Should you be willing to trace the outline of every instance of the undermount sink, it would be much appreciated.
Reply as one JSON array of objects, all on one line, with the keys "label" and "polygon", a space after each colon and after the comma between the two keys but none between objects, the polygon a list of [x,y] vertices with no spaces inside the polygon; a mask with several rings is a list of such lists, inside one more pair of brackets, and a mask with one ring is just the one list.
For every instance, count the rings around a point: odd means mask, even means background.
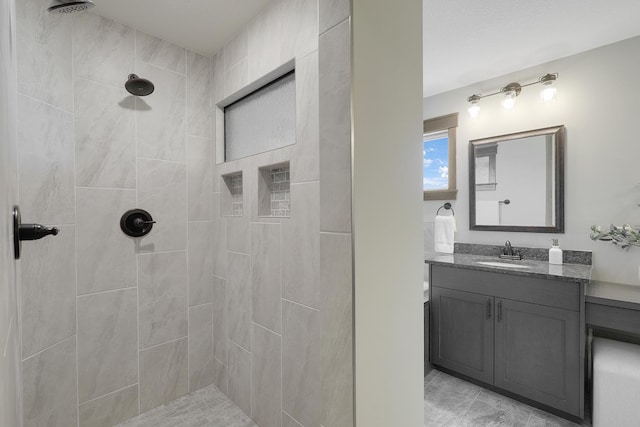
[{"label": "undermount sink", "polygon": [[476,263],[478,264],[490,266],[500,267],[513,268],[517,269],[519,268],[523,269],[532,268],[529,266],[525,265],[521,265],[501,262],[477,261]]}]

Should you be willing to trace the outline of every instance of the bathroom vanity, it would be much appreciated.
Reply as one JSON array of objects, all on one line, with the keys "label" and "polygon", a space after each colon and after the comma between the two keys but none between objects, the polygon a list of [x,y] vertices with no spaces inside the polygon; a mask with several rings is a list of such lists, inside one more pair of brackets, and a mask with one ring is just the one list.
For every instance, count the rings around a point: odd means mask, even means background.
[{"label": "bathroom vanity", "polygon": [[574,264],[550,265],[545,261],[526,260],[503,262],[495,257],[466,254],[429,254],[425,260],[430,266],[430,363],[498,391],[570,417],[584,418],[585,318],[585,288],[590,279],[591,266]]}]

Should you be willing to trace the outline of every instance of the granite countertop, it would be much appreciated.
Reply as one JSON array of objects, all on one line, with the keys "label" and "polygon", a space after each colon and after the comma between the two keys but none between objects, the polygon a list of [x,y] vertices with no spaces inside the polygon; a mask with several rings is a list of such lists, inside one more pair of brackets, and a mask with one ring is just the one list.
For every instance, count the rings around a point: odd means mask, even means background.
[{"label": "granite countertop", "polygon": [[592,281],[586,289],[585,298],[586,302],[623,308],[640,311],[640,286],[601,281]]},{"label": "granite countertop", "polygon": [[[550,264],[546,261],[533,260],[529,259],[517,260],[509,260],[501,259],[496,256],[477,255],[469,254],[449,254],[433,252],[425,253],[425,263],[446,266],[452,266],[465,269],[523,276],[534,277],[564,281],[590,283],[592,266],[583,264],[568,264],[556,265]],[[526,266],[530,268],[516,268],[493,266],[478,264],[478,262],[493,262]]]}]

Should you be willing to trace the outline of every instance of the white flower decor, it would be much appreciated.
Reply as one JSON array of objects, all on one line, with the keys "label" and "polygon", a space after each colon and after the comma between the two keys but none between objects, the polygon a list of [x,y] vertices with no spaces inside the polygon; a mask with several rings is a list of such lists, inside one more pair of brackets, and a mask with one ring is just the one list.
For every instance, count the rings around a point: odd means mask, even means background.
[{"label": "white flower decor", "polygon": [[625,250],[631,246],[640,246],[640,230],[637,226],[635,227],[628,224],[625,224],[621,226],[616,226],[612,224],[607,231],[603,231],[601,227],[593,225],[591,228],[590,238],[593,240],[609,241],[615,245],[618,245]]}]

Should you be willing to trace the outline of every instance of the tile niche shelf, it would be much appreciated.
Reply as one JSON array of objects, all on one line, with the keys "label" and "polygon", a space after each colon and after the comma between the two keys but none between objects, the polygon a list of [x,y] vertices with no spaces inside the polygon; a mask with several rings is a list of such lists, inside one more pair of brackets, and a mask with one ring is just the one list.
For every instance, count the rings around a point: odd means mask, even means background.
[{"label": "tile niche shelf", "polygon": [[224,182],[222,200],[222,215],[227,216],[243,216],[244,211],[243,206],[243,176],[241,171],[223,175],[222,178]]},{"label": "tile niche shelf", "polygon": [[258,209],[258,215],[262,217],[290,217],[291,210],[290,187],[290,170],[289,161],[280,163],[259,168],[258,181],[258,194],[259,200]]}]

